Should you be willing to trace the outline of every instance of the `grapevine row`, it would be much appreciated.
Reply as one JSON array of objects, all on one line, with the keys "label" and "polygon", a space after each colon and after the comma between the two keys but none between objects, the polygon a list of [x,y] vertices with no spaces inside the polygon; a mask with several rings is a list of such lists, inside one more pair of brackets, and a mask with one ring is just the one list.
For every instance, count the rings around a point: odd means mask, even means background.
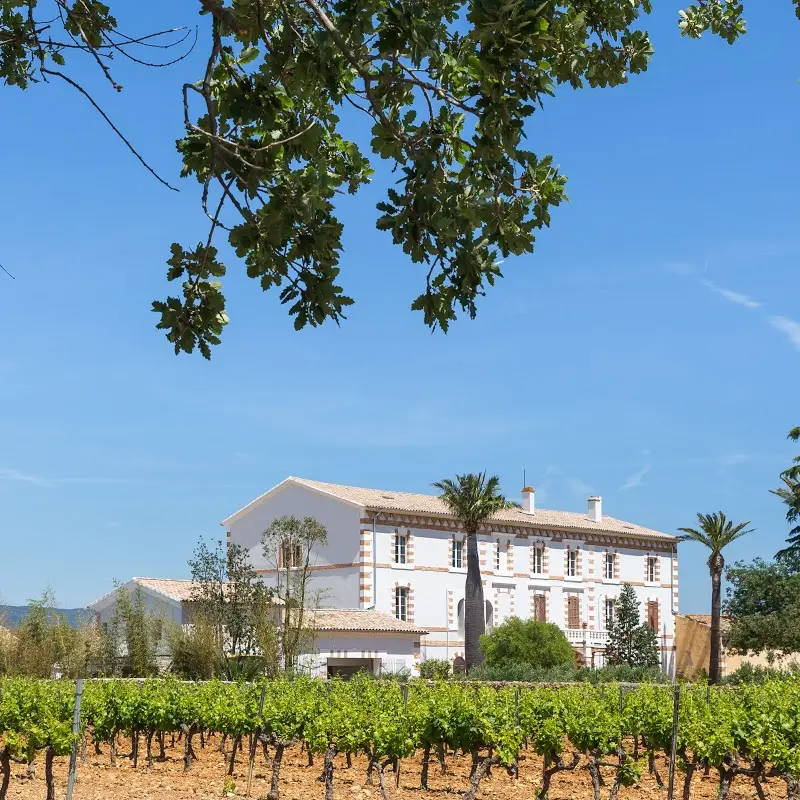
[{"label": "grapevine row", "polygon": [[[233,741],[230,770],[245,741],[261,748],[272,760],[271,800],[279,799],[281,762],[285,748],[301,742],[310,755],[322,757],[326,800],[333,800],[336,753],[367,755],[370,775],[376,775],[384,800],[391,794],[384,773],[390,764],[399,775],[400,761],[423,751],[421,783],[426,788],[430,761],[443,763],[446,753],[463,753],[472,758],[471,781],[464,800],[473,798],[483,777],[495,766],[518,775],[520,751],[531,750],[543,757],[537,800],[545,800],[554,776],[582,765],[591,776],[595,800],[615,800],[621,786],[636,786],[645,763],[654,769],[654,754],[670,756],[673,746],[674,693],[670,686],[644,684],[631,689],[614,685],[492,687],[451,682],[401,684],[358,678],[345,682],[302,678],[242,684],[214,682],[186,683],[171,679],[86,681],[80,712],[80,734],[73,735],[74,683],[16,679],[0,680],[0,800],[6,800],[13,760],[31,762],[43,751],[49,800],[54,800],[53,757],[70,754],[77,741],[108,744],[113,764],[117,736],[131,734],[134,764],[152,763],[154,742],[163,747],[164,735],[177,735],[183,745],[185,770],[191,770],[197,737],[215,733]],[[800,680],[784,680],[728,691],[700,686],[681,686],[675,743],[677,796],[688,800],[697,768],[714,769],[719,777],[719,800],[725,800],[735,780],[751,780],[762,797],[762,782],[775,777],[785,781],[787,798],[800,798]],[[613,780],[603,780],[600,769],[612,770]],[[138,755],[140,737],[147,751]],[[655,772],[660,783],[667,778]]]}]

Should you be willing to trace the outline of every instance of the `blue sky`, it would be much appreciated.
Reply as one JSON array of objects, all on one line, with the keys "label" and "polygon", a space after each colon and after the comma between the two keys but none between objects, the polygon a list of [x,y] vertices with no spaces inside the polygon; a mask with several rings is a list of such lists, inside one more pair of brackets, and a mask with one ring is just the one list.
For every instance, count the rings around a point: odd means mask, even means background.
[{"label": "blue sky", "polygon": [[[507,494],[517,497],[524,468],[542,506],[580,511],[589,493],[603,494],[605,513],[670,532],[694,522],[696,512],[722,509],[735,520],[750,519],[759,532],[731,548],[732,559],[774,554],[787,534],[782,504],[767,492],[798,449],[784,438],[798,417],[800,174],[796,135],[800,122],[799,25],[788,2],[749,5],[749,34],[732,48],[710,38],[694,43],[679,38],[671,4],[661,4],[649,24],[657,51],[649,72],[614,90],[561,91],[529,124],[530,143],[538,152],[551,152],[569,179],[570,204],[558,208],[534,255],[505,262],[505,277],[482,303],[476,321],[460,320],[447,335],[431,334],[408,308],[425,277],[374,225],[374,204],[387,188],[382,177],[340,209],[346,228],[341,280],[356,302],[345,324],[295,333],[276,296],[264,295],[224,247],[231,323],[212,361],[174,356],[149,310],[150,301],[167,294],[164,263],[172,240],[193,244],[207,232],[194,183],[182,181],[180,195],[167,191],[139,166],[81,97],[58,85],[3,90],[2,153],[0,261],[17,279],[0,276],[0,589],[5,602],[20,603],[52,584],[61,605],[82,606],[129,576],[182,576],[197,537],[221,535],[220,520],[287,475],[415,492],[454,472],[486,469],[500,475]],[[167,70],[116,67],[125,91],[115,96],[90,69],[84,77],[118,124],[163,174],[178,181],[174,140],[181,135],[180,84],[200,75],[201,53]],[[687,544],[681,547],[681,610],[699,612],[708,608],[709,584],[703,551]],[[194,2],[164,6],[150,0],[118,14],[128,31],[193,21]]]}]

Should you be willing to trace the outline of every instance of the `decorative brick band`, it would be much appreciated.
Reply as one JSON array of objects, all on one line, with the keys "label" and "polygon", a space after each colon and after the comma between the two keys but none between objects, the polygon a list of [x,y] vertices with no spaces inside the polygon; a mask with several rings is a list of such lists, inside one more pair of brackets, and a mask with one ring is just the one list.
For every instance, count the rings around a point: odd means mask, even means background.
[{"label": "decorative brick band", "polygon": [[[556,542],[577,539],[587,544],[603,546],[615,546],[648,551],[663,544],[662,553],[668,556],[674,544],[674,539],[670,537],[660,538],[613,532],[600,532],[592,530],[571,530],[539,524],[535,526],[490,522],[482,525],[478,535],[491,536],[499,534],[514,535],[526,539],[539,536],[545,536]],[[452,520],[427,516],[423,514],[383,512],[382,527],[395,525],[423,530],[430,530],[463,533],[463,527]],[[361,524],[371,524],[372,517],[361,517]]]},{"label": "decorative brick band", "polygon": [[564,566],[564,574],[569,577],[570,573],[569,565],[570,559],[570,555],[572,552],[576,553],[576,564],[575,577],[583,577],[583,553],[581,547],[577,545],[571,545],[565,549]]},{"label": "decorative brick band", "polygon": [[447,592],[447,601],[448,623],[448,629],[454,629],[455,625],[455,611],[454,590],[448,587]]},{"label": "decorative brick band", "polygon": [[360,533],[360,567],[359,574],[360,592],[359,597],[361,605],[366,607],[373,604],[374,600],[372,582],[372,573],[371,566],[373,549],[372,546],[372,534],[370,529],[362,529]]},{"label": "decorative brick band", "polygon": [[396,581],[390,589],[392,613],[397,617],[397,607],[398,589],[407,589],[406,621],[414,623],[414,590],[410,583],[402,584]]}]

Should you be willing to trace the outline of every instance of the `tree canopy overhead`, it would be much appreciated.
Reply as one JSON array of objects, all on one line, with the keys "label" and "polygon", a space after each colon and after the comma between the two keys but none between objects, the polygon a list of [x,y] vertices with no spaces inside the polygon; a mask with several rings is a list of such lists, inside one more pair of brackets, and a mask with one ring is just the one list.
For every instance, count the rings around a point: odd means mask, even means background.
[{"label": "tree canopy overhead", "polygon": [[[338,283],[343,227],[334,207],[337,194],[357,192],[374,173],[368,156],[341,131],[342,113],[353,109],[371,135],[371,154],[390,163],[397,179],[378,206],[377,223],[425,274],[423,289],[411,305],[431,328],[446,329],[460,311],[474,318],[478,300],[499,277],[502,258],[533,252],[537,231],[550,223],[551,209],[565,200],[565,182],[551,154],[534,152],[525,145],[524,124],[563,83],[575,88],[616,86],[646,69],[653,49],[640,20],[653,10],[650,0],[196,0],[210,36],[205,72],[181,88],[186,134],[178,143],[185,176],[192,176],[202,185],[202,207],[209,220],[209,236],[195,246],[172,244],[167,278],[180,284],[178,293],[152,305],[176,352],[199,350],[207,359],[228,320],[220,280],[226,271],[213,241],[222,233],[264,290],[277,289],[297,328],[342,320],[352,300]],[[133,36],[122,33],[110,6],[98,0],[0,0],[0,80],[23,89],[40,80],[65,82],[101,107],[70,74],[73,57],[90,56],[117,92],[111,57],[123,55],[151,65],[144,48],[162,45],[164,31]],[[709,30],[732,44],[745,30],[742,4],[733,0],[700,0],[678,13],[681,35],[697,38]]]}]

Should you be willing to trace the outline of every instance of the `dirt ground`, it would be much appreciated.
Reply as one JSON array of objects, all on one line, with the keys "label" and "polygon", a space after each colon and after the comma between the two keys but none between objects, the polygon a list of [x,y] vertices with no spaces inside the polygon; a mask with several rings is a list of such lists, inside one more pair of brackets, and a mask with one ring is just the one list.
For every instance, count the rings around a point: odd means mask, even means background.
[{"label": "dirt ground", "polygon": [[[87,763],[78,763],[74,800],[197,800],[223,797],[228,763],[219,748],[219,739],[211,739],[202,750],[197,736],[194,743],[198,757],[188,774],[183,771],[182,746],[167,747],[166,760],[155,762],[151,769],[146,766],[144,741],[140,747],[139,767],[135,769],[126,754],[130,752],[130,741],[120,743],[116,768],[110,767],[108,746],[103,744],[104,755],[95,755],[93,745],[87,746]],[[423,792],[420,787],[421,753],[401,763],[399,788],[395,788],[393,775],[387,771],[390,797],[400,800],[454,800],[469,788],[469,758],[447,759],[447,774],[443,776],[437,761],[430,762],[429,791]],[[307,765],[307,756],[298,745],[286,750],[281,770],[280,800],[324,800],[324,785],[319,781],[323,758],[317,757],[313,766]],[[522,752],[520,759],[519,779],[515,781],[503,769],[497,769],[481,783],[479,798],[490,800],[512,797],[521,800],[534,800],[541,778],[542,760],[531,753]],[[366,783],[367,759],[357,756],[348,770],[344,755],[336,757],[334,787],[336,800],[381,800],[376,778],[374,787]],[[556,774],[551,784],[550,800],[593,800],[590,777],[582,762],[576,771]],[[9,800],[44,800],[46,793],[44,774],[44,757],[40,754],[36,761],[35,778],[26,777],[26,766],[15,765],[8,794]],[[658,786],[645,767],[640,785],[620,790],[620,800],[665,800],[667,792]],[[256,757],[251,794],[252,798],[264,798],[268,792],[271,769],[260,750]],[[691,798],[715,798],[717,790],[716,773],[705,778],[700,769],[692,781]],[[236,797],[246,798],[248,765],[246,744],[245,755],[238,755],[233,777]],[[729,800],[757,798],[751,779],[739,775],[733,785]],[[66,794],[68,758],[58,758],[55,765],[56,797],[62,800]],[[773,800],[787,797],[784,781],[773,779],[764,785],[766,798]],[[681,797],[683,774],[676,773],[676,797]],[[601,792],[604,799],[608,797],[612,771],[606,769],[607,785]],[[666,784],[666,768],[662,758],[656,764]]]}]

